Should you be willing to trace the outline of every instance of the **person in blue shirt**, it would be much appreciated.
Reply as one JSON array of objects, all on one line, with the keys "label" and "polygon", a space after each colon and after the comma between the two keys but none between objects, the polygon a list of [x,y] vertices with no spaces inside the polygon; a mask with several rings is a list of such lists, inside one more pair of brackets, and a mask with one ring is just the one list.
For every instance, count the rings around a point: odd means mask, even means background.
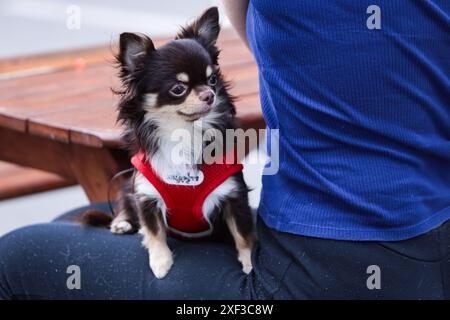
[{"label": "person in blue shirt", "polygon": [[[450,299],[450,112],[450,2],[446,0],[403,1],[397,0],[325,1],[225,0],[225,5],[232,23],[255,57],[259,70],[261,104],[269,132],[278,132],[279,171],[273,175],[264,175],[257,221],[259,244],[252,253],[253,270],[248,276],[241,272],[233,247],[225,243],[207,242],[186,243],[170,238],[169,243],[176,256],[174,266],[165,279],[157,281],[148,269],[146,252],[139,247],[140,236],[117,237],[104,230],[82,228],[63,221],[85,210],[81,208],[65,215],[53,223],[22,228],[0,239],[0,297],[4,299],[16,298],[149,299],[356,299]],[[83,276],[82,290],[68,289],[66,268],[71,265],[79,266]]]}]

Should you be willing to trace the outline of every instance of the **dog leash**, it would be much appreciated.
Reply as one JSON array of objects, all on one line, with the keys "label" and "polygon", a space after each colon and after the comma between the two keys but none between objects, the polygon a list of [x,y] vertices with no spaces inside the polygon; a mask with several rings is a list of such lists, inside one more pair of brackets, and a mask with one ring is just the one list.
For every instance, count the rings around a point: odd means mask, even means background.
[{"label": "dog leash", "polygon": [[112,205],[111,200],[111,194],[112,186],[115,180],[120,177],[132,171],[133,171],[133,190],[134,188],[134,184],[135,174],[136,172],[134,168],[130,168],[118,172],[112,176],[109,183],[107,196],[108,206],[111,214],[113,218],[116,217],[116,214]]}]

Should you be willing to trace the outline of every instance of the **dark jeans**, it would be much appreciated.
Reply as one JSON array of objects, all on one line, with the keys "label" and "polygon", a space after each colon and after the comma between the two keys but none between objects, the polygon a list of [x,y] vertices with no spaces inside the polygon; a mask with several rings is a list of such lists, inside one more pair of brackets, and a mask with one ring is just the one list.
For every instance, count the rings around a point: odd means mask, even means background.
[{"label": "dark jeans", "polygon": [[[243,274],[234,248],[231,244],[208,241],[184,241],[169,239],[169,245],[174,252],[175,262],[166,278],[159,280],[154,277],[148,265],[148,252],[140,245],[141,235],[113,235],[107,230],[81,226],[77,224],[62,221],[86,209],[82,208],[73,211],[52,223],[29,226],[10,233],[0,239],[0,297],[4,299],[22,298],[59,299],[282,299],[296,298],[305,299],[323,298],[332,299],[416,298],[433,299],[450,298],[450,222],[418,237],[400,242],[367,242],[341,241],[313,238],[278,232],[268,227],[259,218],[257,223],[260,242],[253,252],[253,271],[248,275]],[[79,265],[81,289],[68,289],[66,282],[72,273],[67,273],[67,268],[72,265]],[[367,280],[372,275],[366,271],[371,264],[379,267],[380,289],[368,289]],[[95,205],[107,210],[104,204]]]}]

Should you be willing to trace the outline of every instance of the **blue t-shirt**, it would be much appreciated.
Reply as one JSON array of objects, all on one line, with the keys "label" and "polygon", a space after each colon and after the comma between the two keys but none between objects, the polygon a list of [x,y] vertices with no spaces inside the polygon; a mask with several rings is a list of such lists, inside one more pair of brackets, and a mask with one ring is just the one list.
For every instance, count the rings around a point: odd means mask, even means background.
[{"label": "blue t-shirt", "polygon": [[264,175],[259,213],[266,224],[278,230],[303,235],[326,238],[353,240],[398,240],[410,238],[431,230],[450,218],[450,0],[444,0],[386,0],[306,1],[250,0],[247,16],[247,34],[259,68],[261,105],[268,128],[279,130],[279,172],[274,175]]}]

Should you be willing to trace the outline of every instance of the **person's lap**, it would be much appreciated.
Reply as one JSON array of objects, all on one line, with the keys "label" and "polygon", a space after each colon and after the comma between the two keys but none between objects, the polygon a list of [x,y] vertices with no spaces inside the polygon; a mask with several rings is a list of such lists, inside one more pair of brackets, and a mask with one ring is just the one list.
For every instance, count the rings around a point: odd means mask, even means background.
[{"label": "person's lap", "polygon": [[[12,293],[16,298],[73,299],[246,299],[250,298],[246,283],[249,278],[242,272],[233,246],[216,242],[188,242],[168,238],[169,245],[173,251],[175,262],[168,275],[163,280],[155,279],[148,265],[148,253],[140,243],[141,235],[115,235],[104,229],[89,227],[83,227],[76,223],[66,221],[81,211],[76,210],[52,223],[26,227],[5,236],[0,243],[1,260],[2,268],[7,269],[8,274],[0,274],[0,285],[0,297],[10,298]],[[66,282],[71,274],[66,272],[70,265],[79,266],[81,277],[81,289],[68,289]],[[11,250],[6,250],[1,246],[8,246]]]},{"label": "person's lap", "polygon": [[[148,252],[140,245],[141,235],[115,235],[104,229],[85,227],[60,220],[55,222],[27,227],[14,231],[0,239],[0,298],[89,299],[231,299],[338,298],[366,299],[377,298],[450,298],[450,222],[416,238],[397,242],[368,242],[342,241],[301,236],[280,232],[268,227],[259,218],[257,224],[259,243],[252,254],[253,270],[248,276],[243,273],[234,248],[231,244],[209,241],[185,241],[169,239],[169,245],[174,252],[175,262],[167,277],[160,280],[154,277],[148,265]],[[79,265],[81,274],[81,289],[69,290],[66,284],[69,274],[66,269],[72,265]],[[367,267],[374,265],[380,267],[381,289],[368,289],[367,282],[369,276]],[[72,217],[85,209],[77,209],[62,218]]]}]

